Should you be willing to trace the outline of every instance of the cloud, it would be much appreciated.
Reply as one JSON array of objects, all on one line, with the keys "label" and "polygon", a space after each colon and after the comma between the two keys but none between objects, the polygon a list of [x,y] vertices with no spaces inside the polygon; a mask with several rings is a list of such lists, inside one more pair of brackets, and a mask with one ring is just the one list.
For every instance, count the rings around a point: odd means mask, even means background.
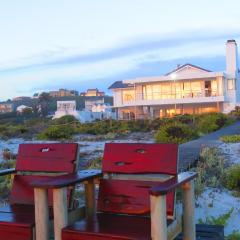
[{"label": "cloud", "polygon": [[[191,62],[195,60],[194,64],[201,63],[201,67],[206,67],[212,69],[217,66],[212,62],[210,67],[206,66],[207,61],[206,58],[212,59],[217,57],[222,59],[225,54],[225,43],[229,36],[235,36],[236,40],[240,40],[240,35],[234,32],[226,33],[207,33],[197,31],[192,32],[173,34],[166,36],[141,36],[127,40],[116,46],[92,52],[82,54],[76,53],[74,49],[61,48],[44,52],[36,56],[31,56],[25,59],[15,67],[3,68],[0,69],[0,81],[6,81],[8,84],[1,93],[2,98],[18,94],[22,95],[26,94],[29,95],[36,91],[44,89],[48,90],[60,87],[82,89],[96,85],[104,88],[115,80],[120,80],[133,77],[151,75],[159,75],[171,70],[169,67],[178,63],[184,63],[184,59]],[[205,58],[205,62],[200,60]]]}]

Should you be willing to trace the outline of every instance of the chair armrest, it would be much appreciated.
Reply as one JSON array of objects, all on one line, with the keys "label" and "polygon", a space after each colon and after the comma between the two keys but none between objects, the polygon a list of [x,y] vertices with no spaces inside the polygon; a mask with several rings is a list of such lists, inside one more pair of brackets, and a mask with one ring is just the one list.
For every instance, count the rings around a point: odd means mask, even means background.
[{"label": "chair armrest", "polygon": [[16,172],[15,168],[12,168],[8,169],[0,170],[0,176],[3,176],[11,174],[16,173]]},{"label": "chair armrest", "polygon": [[30,185],[35,188],[51,189],[55,188],[54,189],[66,187],[70,186],[89,180],[102,176],[102,174],[101,170],[93,169],[91,170],[86,170],[78,171],[77,173],[73,174],[69,174],[58,176],[50,176],[45,178],[41,180],[33,181]]},{"label": "chair armrest", "polygon": [[182,185],[187,182],[191,181],[192,180],[198,176],[198,174],[194,172],[184,172],[177,175],[177,176],[167,181],[162,183],[158,186],[155,186],[150,189],[150,194],[154,196],[164,195],[168,193],[170,191]]}]

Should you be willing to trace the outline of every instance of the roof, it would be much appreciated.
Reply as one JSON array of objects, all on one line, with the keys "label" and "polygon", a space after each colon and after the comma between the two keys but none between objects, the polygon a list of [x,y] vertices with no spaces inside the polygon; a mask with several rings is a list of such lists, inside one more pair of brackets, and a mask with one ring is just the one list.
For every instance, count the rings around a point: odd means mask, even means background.
[{"label": "roof", "polygon": [[124,83],[121,81],[117,81],[113,83],[108,89],[112,89],[125,88],[132,87],[133,85],[134,84]]},{"label": "roof", "polygon": [[176,68],[170,72],[169,72],[166,74],[164,75],[167,76],[175,72],[179,71],[179,70],[184,68],[188,66],[192,67],[193,68],[201,70],[207,72],[213,72],[209,70],[195,65],[188,63],[185,64],[181,66]]}]

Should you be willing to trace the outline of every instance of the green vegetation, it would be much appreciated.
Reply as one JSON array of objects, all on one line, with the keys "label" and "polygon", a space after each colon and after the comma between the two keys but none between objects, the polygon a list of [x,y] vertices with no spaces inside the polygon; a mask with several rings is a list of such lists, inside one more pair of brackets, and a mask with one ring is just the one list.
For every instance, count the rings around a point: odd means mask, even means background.
[{"label": "green vegetation", "polygon": [[240,164],[235,164],[237,165],[234,165],[226,170],[226,175],[225,186],[230,190],[235,190],[239,192],[240,190]]},{"label": "green vegetation", "polygon": [[197,137],[198,136],[196,131],[188,126],[189,125],[178,122],[173,122],[164,125],[158,130],[155,136],[155,138],[156,142],[161,143],[183,143],[191,140]]},{"label": "green vegetation", "polygon": [[227,135],[220,137],[220,140],[224,142],[225,143],[236,143],[240,142],[240,135]]},{"label": "green vegetation", "polygon": [[43,140],[47,139],[52,140],[62,140],[71,139],[72,136],[75,132],[73,127],[71,126],[50,126],[50,127],[46,129],[46,130],[39,134],[38,133],[37,139],[39,140]]},{"label": "green vegetation", "polygon": [[5,125],[0,125],[0,138],[12,138],[18,136],[16,137],[20,137],[23,136],[26,132],[27,134],[28,128],[27,130],[26,126],[22,125],[13,125],[3,124]]},{"label": "green vegetation", "polygon": [[196,115],[196,120],[195,127],[196,127],[199,134],[206,134],[217,130],[234,122],[234,120],[230,117],[229,116],[222,113],[210,113],[206,114]]},{"label": "green vegetation", "polygon": [[204,224],[217,225],[221,225],[225,226],[227,222],[231,216],[232,213],[234,209],[232,208],[227,212],[225,213],[220,215],[219,217],[215,217],[211,216],[212,217],[207,217],[205,220],[199,219],[199,224]]},{"label": "green vegetation", "polygon": [[99,157],[88,161],[87,165],[86,163],[86,168],[89,169],[101,169],[102,167],[102,157]]},{"label": "green vegetation", "polygon": [[236,105],[235,110],[231,111],[230,115],[238,119],[240,119],[240,108],[238,105],[237,107]]},{"label": "green vegetation", "polygon": [[[16,116],[16,121],[3,122],[0,118],[0,138],[11,138],[15,137],[32,138],[37,137],[37,139],[46,140],[58,140],[71,139],[74,134],[90,134],[98,136],[114,138],[114,137],[134,132],[156,132],[156,142],[167,142],[182,143],[193,139],[199,136],[216,130],[233,122],[233,117],[219,113],[208,113],[210,114],[191,115],[187,114],[183,115],[178,115],[172,118],[168,118],[149,120],[128,120],[130,121],[110,120],[98,121],[90,123],[80,123],[72,116],[65,116],[61,118],[52,120],[42,117],[25,118],[22,116]],[[43,106],[46,102],[47,95],[42,101]]]},{"label": "green vegetation", "polygon": [[238,231],[233,231],[233,233],[232,233],[226,237],[226,240],[240,240],[240,232]]},{"label": "green vegetation", "polygon": [[195,169],[198,174],[198,177],[196,181],[195,190],[197,196],[201,194],[203,191],[205,187],[221,187],[225,180],[225,161],[223,157],[222,157],[219,149],[215,148],[212,148],[206,147],[201,150],[199,161],[197,163],[196,169]]},{"label": "green vegetation", "polygon": [[[4,176],[0,177],[0,197],[4,199],[8,197],[10,189],[11,189],[12,183],[11,179],[11,175],[6,175],[8,176]],[[15,166],[15,160],[8,160],[1,163],[0,164],[0,170],[6,169],[9,168],[14,168]]]}]

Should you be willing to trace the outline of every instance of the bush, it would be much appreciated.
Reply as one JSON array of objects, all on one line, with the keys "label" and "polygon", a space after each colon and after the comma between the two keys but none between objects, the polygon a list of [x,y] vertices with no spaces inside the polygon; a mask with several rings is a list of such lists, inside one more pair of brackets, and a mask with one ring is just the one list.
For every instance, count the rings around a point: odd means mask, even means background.
[{"label": "bush", "polygon": [[225,226],[227,223],[234,209],[232,207],[229,211],[223,214],[222,214],[218,217],[212,217],[214,216],[207,217],[205,221],[204,221],[201,219],[199,219],[199,223],[202,224],[219,225]]},{"label": "bush", "polygon": [[226,115],[222,113],[208,113],[206,114],[202,114],[197,116],[196,119],[196,126],[199,132],[204,134],[212,132],[217,130],[232,123],[233,123],[233,119],[230,118]]},{"label": "bush", "polygon": [[234,165],[226,170],[225,186],[230,190],[235,190],[240,191],[240,164],[235,164],[237,165]]},{"label": "bush", "polygon": [[234,232],[232,233],[225,238],[228,240],[239,240],[240,238],[240,232],[236,231],[232,231]]},{"label": "bush", "polygon": [[[12,182],[11,175],[6,175],[8,176],[4,176],[0,177],[0,196],[3,198],[7,198],[11,189],[12,185]],[[0,170],[6,169],[9,168],[14,168],[15,166],[15,160],[7,160],[9,161],[4,161],[1,163],[0,164]]]},{"label": "bush", "polygon": [[200,155],[199,161],[197,162],[196,171],[198,173],[198,177],[196,180],[196,184],[195,189],[196,195],[200,195],[203,191],[205,187],[220,187],[223,182],[224,182],[225,178],[225,161],[223,157],[222,157],[219,149],[215,148],[212,148],[206,147],[201,150]]},{"label": "bush", "polygon": [[55,120],[54,118],[53,123],[57,125],[60,124],[66,124],[75,122],[79,122],[78,121],[74,116],[71,115],[67,115],[60,118],[56,119]]},{"label": "bush", "polygon": [[237,117],[235,118],[240,119],[240,108],[238,105],[237,107],[236,105],[235,110],[231,111],[229,115],[232,116]]},{"label": "bush", "polygon": [[22,135],[28,132],[28,128],[26,126],[22,125],[1,125],[0,130],[0,137],[4,138],[21,137],[22,137]]},{"label": "bush", "polygon": [[169,123],[162,126],[160,128],[157,132],[155,136],[155,138],[156,142],[161,143],[176,143],[180,144],[191,140],[197,137],[197,135],[196,131],[188,126],[188,125],[180,123],[181,122],[172,122],[174,123]]},{"label": "bush", "polygon": [[240,142],[240,135],[228,135],[220,137],[220,140],[226,143],[236,143]]},{"label": "bush", "polygon": [[87,164],[86,168],[89,169],[101,169],[102,167],[102,157],[99,157],[88,161]]},{"label": "bush", "polygon": [[73,135],[75,132],[73,127],[71,126],[50,126],[50,127],[43,132],[44,133],[38,134],[37,139],[42,140],[59,140],[70,139]]}]

